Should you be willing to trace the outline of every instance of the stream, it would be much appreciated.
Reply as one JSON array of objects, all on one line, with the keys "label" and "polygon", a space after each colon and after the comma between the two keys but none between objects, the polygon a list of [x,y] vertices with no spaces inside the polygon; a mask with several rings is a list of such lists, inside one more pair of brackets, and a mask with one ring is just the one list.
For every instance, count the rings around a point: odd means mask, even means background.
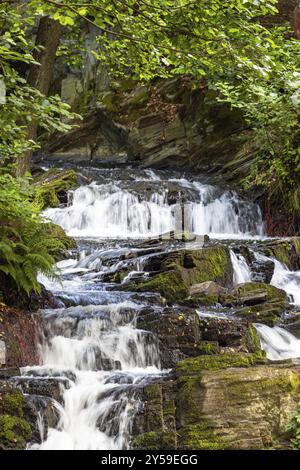
[{"label": "stream", "polygon": [[[40,277],[40,281],[53,293],[58,303],[57,308],[43,310],[43,338],[41,346],[41,365],[23,368],[22,380],[44,381],[51,379],[59,381],[63,398],[61,402],[52,399],[58,417],[55,427],[46,428],[42,412],[37,416],[41,443],[28,443],[28,449],[130,449],[133,418],[140,405],[139,390],[146,384],[168,375],[170,371],[162,367],[158,341],[153,333],[138,328],[137,321],[140,311],[147,308],[160,312],[164,305],[160,294],[132,291],[122,288],[133,279],[148,279],[149,273],[145,268],[150,257],[159,252],[185,248],[198,249],[205,234],[210,236],[210,243],[226,243],[230,248],[230,255],[233,268],[233,284],[238,284],[254,280],[254,275],[245,258],[236,248],[243,241],[253,250],[258,265],[270,259],[256,250],[261,240],[266,240],[264,224],[259,206],[242,198],[233,191],[213,186],[204,178],[193,178],[166,171],[121,168],[113,169],[81,167],[81,187],[68,193],[68,205],[46,210],[45,216],[64,228],[68,235],[76,238],[79,250],[70,253],[70,258],[60,262],[61,282]],[[300,357],[300,340],[281,327],[272,328],[258,323],[256,327],[261,339],[262,346],[271,360]],[[292,272],[276,259],[271,284],[286,291],[295,307],[300,305],[300,272]],[[195,238],[183,243],[166,235],[183,231],[193,234]],[[125,273],[120,282],[115,282],[119,272]],[[204,309],[199,315],[215,315]],[[163,243],[154,244],[163,235]]]}]

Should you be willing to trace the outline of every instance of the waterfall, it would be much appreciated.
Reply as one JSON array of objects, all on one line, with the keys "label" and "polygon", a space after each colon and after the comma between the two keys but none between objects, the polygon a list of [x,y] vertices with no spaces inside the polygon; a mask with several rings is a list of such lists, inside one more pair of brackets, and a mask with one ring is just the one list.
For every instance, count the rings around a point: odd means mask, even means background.
[{"label": "waterfall", "polygon": [[274,273],[271,282],[274,286],[282,289],[286,292],[291,299],[291,303],[295,305],[300,306],[300,271],[290,271],[287,266],[275,259],[273,259],[275,266]]},{"label": "waterfall", "polygon": [[[102,306],[72,307],[65,309],[46,310],[44,314],[47,321],[45,334],[47,338],[43,344],[42,355],[43,366],[23,369],[25,375],[49,376],[53,375],[70,377],[70,387],[63,390],[63,406],[56,404],[60,418],[56,429],[49,428],[46,439],[39,446],[35,445],[31,448],[48,449],[88,449],[92,450],[109,449],[123,449],[128,447],[132,418],[138,406],[138,399],[136,393],[136,385],[146,380],[149,376],[161,373],[158,347],[155,340],[150,333],[137,329],[135,324],[138,307],[131,302]],[[40,429],[41,435],[45,435],[45,431]]]},{"label": "waterfall", "polygon": [[233,250],[230,250],[230,254],[233,270],[233,281],[234,285],[240,284],[242,283],[251,282],[251,272],[249,267],[245,259],[242,255],[238,254],[239,255],[235,254]]},{"label": "waterfall", "polygon": [[[184,230],[200,234],[209,234],[216,237],[249,236],[262,236],[264,232],[261,214],[258,205],[240,199],[237,194],[227,191],[220,194],[218,190],[212,186],[195,182],[191,183],[186,180],[169,180],[177,185],[176,201],[169,198],[169,191],[167,187],[161,186],[162,182],[156,178],[153,171],[150,175],[153,183],[162,187],[149,192],[134,192],[129,188],[124,188],[116,184],[101,184],[93,183],[88,186],[82,186],[74,190],[69,207],[51,209],[45,210],[45,215],[64,228],[69,235],[81,237],[130,238],[147,237],[154,236],[174,230],[181,229],[184,224]],[[181,203],[182,195],[188,193],[190,198]],[[182,216],[184,211],[183,221],[179,220]]]},{"label": "waterfall", "polygon": [[[55,295],[57,308],[43,310],[44,339],[41,348],[41,366],[23,368],[22,373],[26,378],[41,380],[46,378],[57,383],[61,392],[61,400],[53,402],[58,415],[58,422],[52,427],[46,428],[47,416],[40,413],[37,421],[41,444],[28,444],[31,449],[87,449],[94,450],[129,449],[134,415],[139,411],[141,391],[147,384],[161,379],[168,371],[162,370],[158,339],[150,332],[139,328],[139,314],[144,308],[159,312],[164,308],[158,293],[132,292],[123,288],[130,281],[142,276],[146,278],[151,274],[144,271],[148,257],[157,255],[165,247],[152,243],[148,245],[136,239],[155,236],[174,230],[181,230],[223,238],[264,236],[264,228],[260,211],[257,205],[239,198],[236,193],[196,181],[191,182],[183,178],[166,178],[162,172],[158,174],[150,169],[134,175],[129,168],[115,183],[107,183],[111,179],[93,169],[98,175],[98,180],[70,192],[67,206],[45,210],[45,215],[64,228],[69,235],[78,237],[79,254],[76,258],[62,261],[58,264],[62,277],[61,281],[51,280],[40,276],[39,280]],[[235,284],[251,280],[251,274],[245,259],[231,251]],[[123,274],[115,281],[114,274]]]},{"label": "waterfall", "polygon": [[270,284],[285,291],[289,297],[292,304],[300,307],[300,271],[293,271],[289,270],[287,266],[283,263],[279,261],[275,258],[266,256],[260,253],[253,252],[256,260],[260,262],[268,261],[272,261],[274,264],[274,272]]},{"label": "waterfall", "polygon": [[300,358],[300,340],[287,331],[280,327],[276,326],[272,328],[265,325],[256,323],[254,325],[259,335],[262,349],[266,352],[267,358],[271,360],[281,360],[295,358]]}]

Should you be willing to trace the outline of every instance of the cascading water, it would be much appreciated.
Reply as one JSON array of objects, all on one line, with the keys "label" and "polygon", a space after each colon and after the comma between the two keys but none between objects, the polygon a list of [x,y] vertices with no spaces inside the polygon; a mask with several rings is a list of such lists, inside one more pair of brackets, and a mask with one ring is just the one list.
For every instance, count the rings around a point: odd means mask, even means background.
[{"label": "cascading water", "polygon": [[253,325],[255,326],[260,338],[262,349],[266,352],[267,358],[274,361],[295,358],[300,358],[300,340],[287,331],[282,328],[276,326],[272,328],[262,324],[257,323]]},{"label": "cascading water", "polygon": [[23,369],[24,375],[50,376],[54,374],[63,377],[70,377],[69,386],[63,393],[64,406],[56,405],[60,415],[59,421],[56,429],[49,429],[47,438],[40,446],[35,445],[31,448],[48,449],[91,449],[118,449],[127,448],[129,444],[131,419],[138,405],[135,389],[137,384],[143,383],[149,376],[161,374],[158,349],[154,338],[148,333],[134,328],[138,306],[128,302],[119,304],[102,306],[75,307],[45,311],[46,327],[45,335],[49,337],[44,344],[42,354],[43,366]]},{"label": "cascading water", "polygon": [[291,303],[295,305],[300,306],[300,271],[291,271],[282,263],[275,259],[273,259],[275,267],[273,276],[271,282],[271,284],[286,291],[286,292],[291,299]]},{"label": "cascading water", "polygon": [[[67,208],[49,209],[44,214],[64,228],[69,235],[81,237],[102,237],[107,238],[148,237],[155,236],[182,227],[183,222],[185,230],[199,234],[208,234],[219,237],[263,236],[264,230],[260,211],[257,205],[241,199],[234,193],[227,191],[221,194],[217,193],[214,187],[197,182],[191,183],[184,179],[178,180],[172,179],[173,184],[177,183],[177,190],[176,201],[170,199],[169,189],[163,187],[161,179],[157,191],[153,190],[144,195],[134,193],[131,189],[123,188],[116,184],[99,184],[93,183],[88,186],[83,186],[74,191],[71,204]],[[182,195],[188,191],[193,194],[193,199],[186,201]],[[182,213],[182,206],[184,210],[183,221],[177,222]],[[154,179],[153,184],[158,180]]]},{"label": "cascading water", "polygon": [[285,291],[289,297],[292,304],[296,306],[300,306],[300,271],[293,271],[289,270],[287,266],[281,262],[274,258],[266,256],[260,253],[253,252],[254,255],[257,261],[262,262],[270,261],[274,263],[274,270],[273,275],[271,279],[270,284]]},{"label": "cascading water", "polygon": [[230,250],[230,254],[233,270],[233,282],[235,285],[243,283],[250,282],[251,280],[251,271],[245,259],[242,255],[238,254],[239,255],[235,254],[233,250]]},{"label": "cascading water", "polygon": [[[153,335],[136,327],[141,307],[161,308],[155,295],[147,293],[140,294],[109,288],[111,276],[123,269],[125,273],[122,281],[125,285],[132,277],[149,275],[143,269],[144,263],[154,250],[148,254],[147,247],[135,247],[134,239],[150,237],[173,230],[183,229],[200,234],[207,233],[217,238],[263,236],[263,224],[258,206],[238,198],[236,194],[228,191],[222,192],[210,185],[173,178],[166,179],[151,170],[145,170],[141,177],[130,174],[129,180],[125,178],[108,184],[105,175],[98,181],[86,186],[81,186],[72,193],[68,207],[46,210],[45,215],[63,227],[70,235],[79,237],[79,257],[58,263],[62,273],[62,282],[40,279],[55,296],[60,308],[43,311],[44,337],[41,359],[43,365],[24,369],[23,376],[61,380],[62,403],[54,402],[59,418],[55,426],[46,429],[43,425],[43,416],[38,414],[38,426],[42,440],[42,444],[29,444],[29,448],[48,449],[125,449],[130,446],[131,424],[139,405],[138,390],[149,381],[166,373],[161,370],[158,343]],[[231,257],[234,268],[234,283],[250,281],[250,272],[243,257],[232,252]]]}]

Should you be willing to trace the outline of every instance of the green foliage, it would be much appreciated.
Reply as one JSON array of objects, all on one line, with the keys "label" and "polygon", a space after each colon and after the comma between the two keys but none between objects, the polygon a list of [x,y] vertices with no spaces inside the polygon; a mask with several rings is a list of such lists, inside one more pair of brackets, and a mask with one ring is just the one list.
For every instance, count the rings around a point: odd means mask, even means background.
[{"label": "green foliage", "polygon": [[291,445],[292,443],[293,448],[299,450],[300,448],[300,410],[298,410],[294,415],[289,423],[288,428],[288,429],[292,434]]},{"label": "green foliage", "polygon": [[40,292],[40,285],[37,280],[37,274],[40,272],[50,277],[57,276],[54,268],[55,258],[55,254],[58,249],[64,248],[64,243],[56,238],[52,235],[48,225],[43,222],[31,200],[33,197],[33,192],[29,185],[29,180],[24,178],[20,179],[13,178],[10,174],[5,173],[0,175],[0,271],[14,283],[20,291],[24,291],[28,294],[32,289],[36,292]]},{"label": "green foliage", "polygon": [[71,122],[77,115],[71,113],[68,105],[62,102],[59,96],[46,97],[36,89],[27,85],[23,70],[31,64],[37,64],[33,57],[34,46],[29,38],[33,35],[28,35],[28,31],[34,23],[34,17],[30,12],[26,15],[20,10],[0,8],[0,138],[0,156],[11,161],[16,160],[22,156],[26,151],[36,149],[40,146],[38,141],[27,140],[27,126],[34,121],[38,122],[40,128],[48,133],[56,131],[66,132],[72,128]]}]

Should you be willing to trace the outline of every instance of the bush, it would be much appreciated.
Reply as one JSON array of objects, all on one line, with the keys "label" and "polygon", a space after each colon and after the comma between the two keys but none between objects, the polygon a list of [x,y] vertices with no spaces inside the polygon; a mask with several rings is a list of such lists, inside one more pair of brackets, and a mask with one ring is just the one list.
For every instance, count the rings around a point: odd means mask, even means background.
[{"label": "bush", "polygon": [[3,171],[0,175],[0,271],[5,278],[4,286],[9,280],[14,285],[18,291],[25,291],[28,296],[31,290],[39,294],[41,287],[36,277],[40,272],[51,278],[58,276],[55,267],[55,258],[57,253],[66,247],[64,241],[55,237],[48,224],[44,222],[33,202],[33,190],[29,184],[29,178],[15,178]]}]

